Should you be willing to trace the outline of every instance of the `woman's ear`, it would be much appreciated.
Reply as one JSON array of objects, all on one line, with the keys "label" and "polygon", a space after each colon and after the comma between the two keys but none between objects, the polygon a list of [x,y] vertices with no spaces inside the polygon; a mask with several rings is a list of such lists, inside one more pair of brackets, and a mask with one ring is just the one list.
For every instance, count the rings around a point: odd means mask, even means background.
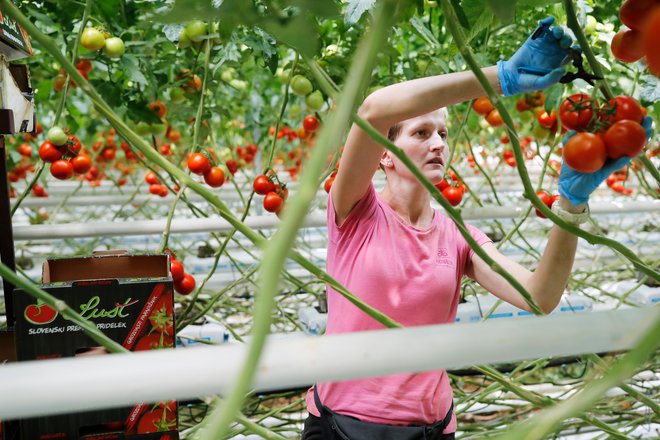
[{"label": "woman's ear", "polygon": [[382,156],[381,159],[380,164],[385,167],[389,168],[393,167],[393,163],[392,160],[387,151],[385,151]]}]

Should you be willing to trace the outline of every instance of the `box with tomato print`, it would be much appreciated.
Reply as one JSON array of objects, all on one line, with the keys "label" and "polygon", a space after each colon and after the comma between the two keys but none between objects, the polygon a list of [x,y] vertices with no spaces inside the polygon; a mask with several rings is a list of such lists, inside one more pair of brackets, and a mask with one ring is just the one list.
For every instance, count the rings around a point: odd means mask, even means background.
[{"label": "box with tomato print", "polygon": [[[65,302],[85,318],[93,322],[107,336],[132,351],[174,348],[173,286],[169,266],[169,255],[131,255],[121,251],[97,253],[89,257],[54,259],[45,262],[43,268],[43,289]],[[112,438],[133,439],[178,439],[176,402],[141,403],[128,407],[30,419],[20,421],[20,439],[108,439]],[[100,347],[75,324],[66,320],[50,307],[17,290],[14,300],[17,360],[22,361],[107,354],[104,348]]]}]

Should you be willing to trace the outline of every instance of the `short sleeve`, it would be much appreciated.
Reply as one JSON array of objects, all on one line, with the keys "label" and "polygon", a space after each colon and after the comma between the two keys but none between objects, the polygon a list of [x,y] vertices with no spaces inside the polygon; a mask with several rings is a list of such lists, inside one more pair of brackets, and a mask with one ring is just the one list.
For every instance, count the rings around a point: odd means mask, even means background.
[{"label": "short sleeve", "polygon": [[[486,234],[479,229],[469,224],[466,224],[467,229],[474,240],[481,246],[492,241]],[[468,246],[468,251],[466,261],[466,268],[470,264],[474,254],[474,250],[466,243],[467,248]]]},{"label": "short sleeve", "polygon": [[333,241],[337,241],[343,236],[351,232],[354,232],[360,222],[368,221],[374,217],[378,203],[374,186],[370,183],[369,187],[363,196],[354,207],[341,225],[337,227],[336,220],[336,213],[332,199],[332,188],[328,196],[327,213],[328,238]]}]

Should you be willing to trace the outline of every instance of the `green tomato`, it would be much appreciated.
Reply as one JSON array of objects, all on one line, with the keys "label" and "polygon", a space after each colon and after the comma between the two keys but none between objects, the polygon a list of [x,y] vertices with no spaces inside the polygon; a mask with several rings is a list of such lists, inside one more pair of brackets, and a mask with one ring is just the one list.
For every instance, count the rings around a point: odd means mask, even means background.
[{"label": "green tomato", "polygon": [[313,91],[313,92],[306,96],[305,102],[306,102],[308,108],[313,111],[319,111],[322,107],[324,103],[323,94],[318,90]]},{"label": "green tomato", "polygon": [[191,20],[185,27],[185,31],[187,35],[191,41],[196,42],[202,41],[208,32],[208,27],[206,23],[200,20]]},{"label": "green tomato", "polygon": [[416,66],[419,72],[424,73],[425,73],[428,68],[429,64],[429,61],[426,59],[418,59],[416,62]]},{"label": "green tomato", "polygon": [[154,123],[156,124],[151,124],[149,127],[149,133],[160,137],[164,136],[167,130],[167,126],[164,124]]},{"label": "green tomato", "polygon": [[183,89],[179,87],[177,87],[170,90],[169,95],[170,99],[172,103],[180,103],[184,101],[185,99],[185,93]]},{"label": "green tomato", "polygon": [[277,68],[276,73],[276,75],[278,78],[282,83],[286,83],[288,80],[290,75],[290,71],[286,69],[286,71],[281,68]]},{"label": "green tomato", "polygon": [[527,111],[520,112],[518,113],[520,120],[524,123],[528,123],[535,119],[534,115],[531,111],[527,110]]},{"label": "green tomato", "polygon": [[588,35],[588,34],[592,34],[596,29],[598,23],[596,19],[591,15],[587,15],[586,18],[586,24],[584,29],[584,33]]},{"label": "green tomato", "polygon": [[150,125],[143,121],[139,121],[135,126],[135,131],[138,135],[143,136],[147,136],[150,132]]},{"label": "green tomato", "polygon": [[301,96],[305,96],[312,92],[313,88],[312,83],[305,77],[301,75],[296,75],[292,78],[291,85],[292,91],[296,94]]},{"label": "green tomato", "polygon": [[231,86],[238,90],[245,90],[247,87],[247,82],[242,80],[234,79],[232,79],[229,83]]},{"label": "green tomato", "polygon": [[537,124],[533,129],[532,132],[533,137],[538,141],[543,141],[547,139],[547,137],[551,134],[550,130]]},{"label": "green tomato", "polygon": [[62,146],[67,142],[68,138],[67,134],[65,133],[63,129],[58,126],[54,126],[48,130],[48,138],[54,145],[58,146]]},{"label": "green tomato", "polygon": [[221,79],[226,82],[229,82],[234,79],[235,69],[231,67],[224,69],[221,74]]},{"label": "green tomato", "polygon": [[288,107],[288,117],[292,119],[292,120],[296,120],[300,119],[302,112],[301,114],[301,109],[299,105],[297,104],[293,104]]},{"label": "green tomato", "polygon": [[190,38],[184,29],[180,34],[179,36],[178,47],[182,49],[184,49],[190,46],[191,42]]},{"label": "green tomato", "polygon": [[91,51],[99,50],[103,48],[105,44],[105,37],[103,33],[95,28],[91,27],[85,29],[82,34],[80,42],[82,46]]},{"label": "green tomato", "polygon": [[118,37],[112,37],[105,40],[104,52],[111,58],[118,58],[122,56],[125,51],[125,47],[124,43],[122,39]]}]

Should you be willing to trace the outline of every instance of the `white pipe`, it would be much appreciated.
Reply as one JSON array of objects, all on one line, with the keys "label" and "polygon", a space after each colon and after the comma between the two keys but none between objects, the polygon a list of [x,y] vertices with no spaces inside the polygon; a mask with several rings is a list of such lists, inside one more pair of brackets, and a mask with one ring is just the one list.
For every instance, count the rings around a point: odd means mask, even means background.
[{"label": "white pipe", "polygon": [[[269,337],[253,385],[255,391],[282,389],[305,386],[318,381],[334,381],[414,371],[462,368],[474,365],[513,362],[543,357],[576,355],[586,353],[629,350],[660,316],[658,306],[596,313],[455,325],[443,325],[383,330],[318,337]],[[172,350],[160,350],[122,355],[46,360],[0,365],[0,418],[8,419],[123,406],[142,401],[158,401],[170,399],[188,399],[215,394],[226,395],[240,372],[247,355],[246,345],[226,345]]]},{"label": "white pipe", "polygon": [[[142,235],[160,234],[165,230],[166,219],[123,222],[109,222],[77,223],[38,225],[14,225],[13,230],[14,240],[60,239],[65,238]],[[174,219],[170,231],[174,233],[225,232],[231,230],[231,225],[222,218],[191,218],[189,219]],[[595,215],[608,214],[621,214],[633,212],[655,212],[660,211],[660,200],[640,202],[604,202],[594,203],[590,212]],[[464,220],[518,218],[529,206],[489,206],[481,208],[465,208],[462,212]],[[280,219],[273,215],[247,217],[245,223],[253,229],[275,229],[280,225]],[[326,223],[325,212],[316,212],[307,216],[304,223],[304,227],[324,227]]]}]

